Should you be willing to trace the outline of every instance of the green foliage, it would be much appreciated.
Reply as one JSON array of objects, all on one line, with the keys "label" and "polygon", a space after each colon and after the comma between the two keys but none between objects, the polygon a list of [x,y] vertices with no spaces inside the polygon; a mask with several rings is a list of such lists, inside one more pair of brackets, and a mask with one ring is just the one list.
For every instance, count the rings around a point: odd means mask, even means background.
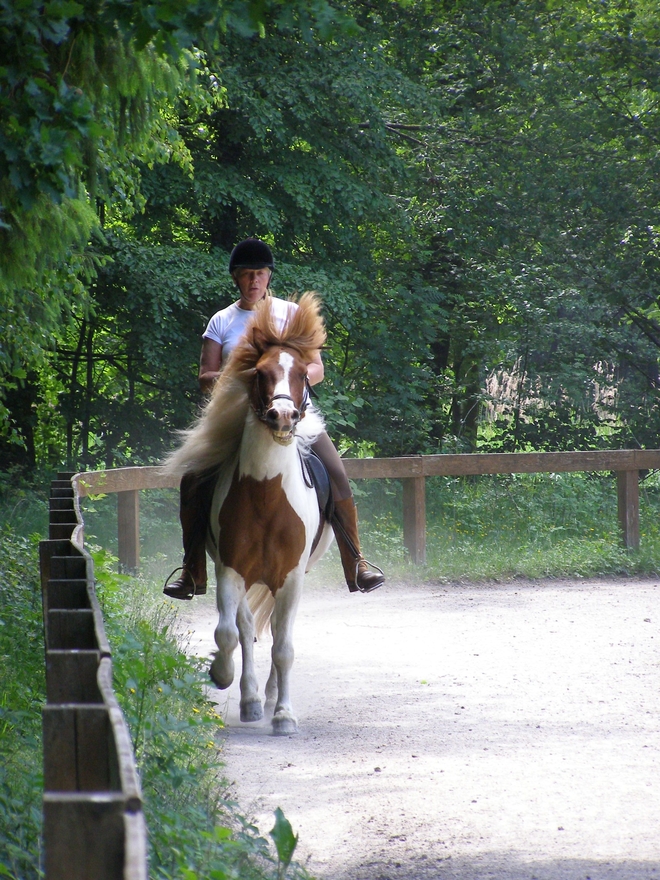
[{"label": "green foliage", "polygon": [[279,806],[275,811],[275,825],[269,833],[275,844],[277,852],[279,865],[278,876],[284,877],[286,870],[289,866],[298,842],[298,835],[294,835],[291,824],[286,818]]},{"label": "green foliage", "polygon": [[[0,376],[9,377],[2,388],[19,389],[29,370],[47,370],[47,354],[70,334],[72,313],[79,322],[96,312],[88,288],[98,266],[95,247],[85,250],[91,236],[100,236],[105,214],[117,207],[124,223],[145,205],[140,174],[156,163],[171,162],[184,174],[191,174],[191,157],[175,125],[175,103],[184,97],[190,110],[210,112],[223,103],[223,89],[217,79],[198,81],[198,71],[205,71],[205,52],[215,51],[228,33],[240,34],[243,40],[280,28],[298,27],[308,40],[351,24],[343,13],[336,12],[323,0],[250,0],[240,3],[206,0],[139,2],[48,2],[0,0],[0,312],[5,330],[0,347]],[[0,446],[29,444],[23,463],[34,466],[37,456],[25,436],[31,431],[14,414],[6,392],[0,398]],[[38,416],[46,421],[64,389],[48,387]],[[41,460],[62,460],[61,449],[54,449],[49,438],[36,437]],[[85,424],[85,456],[90,432]]]},{"label": "green foliage", "polygon": [[38,567],[38,534],[26,539],[3,521],[0,531],[0,876],[24,880],[41,877],[41,797],[42,787],[41,708],[45,700],[43,625]]},{"label": "green foliage", "polygon": [[[199,333],[206,320],[233,296],[224,269],[231,246],[245,235],[260,234],[274,246],[278,265],[274,288],[281,294],[312,287],[322,292],[329,332],[326,381],[319,393],[333,432],[347,450],[366,442],[381,455],[466,450],[654,445],[660,425],[657,403],[660,314],[658,303],[660,172],[655,133],[659,124],[658,23],[644,0],[606,0],[598,4],[423,2],[350,3],[339,10],[320,2],[196,2],[72,3],[24,4],[20,15],[7,0],[0,2],[0,39],[12,42],[0,79],[12,85],[0,96],[0,120],[8,120],[0,154],[0,200],[5,204],[6,270],[0,300],[13,331],[0,345],[0,369],[12,376],[0,408],[5,446],[26,444],[25,462],[62,460],[95,465],[154,459],[170,444],[170,430],[185,426],[195,414]],[[33,399],[38,427],[31,445],[29,420],[15,402],[22,390]],[[104,237],[81,250],[95,219],[90,204],[98,211]],[[38,383],[26,381],[31,367],[39,371]]]},{"label": "green foliage", "polygon": [[[448,580],[474,580],[519,577],[593,577],[601,575],[656,574],[660,569],[660,478],[654,473],[642,483],[640,496],[641,544],[639,551],[628,551],[621,546],[617,518],[616,483],[611,476],[585,474],[523,475],[431,478],[427,479],[427,564],[424,577]],[[406,564],[401,524],[401,487],[388,481],[366,481],[361,490],[359,502],[363,548],[367,557],[406,578],[420,576]]]}]

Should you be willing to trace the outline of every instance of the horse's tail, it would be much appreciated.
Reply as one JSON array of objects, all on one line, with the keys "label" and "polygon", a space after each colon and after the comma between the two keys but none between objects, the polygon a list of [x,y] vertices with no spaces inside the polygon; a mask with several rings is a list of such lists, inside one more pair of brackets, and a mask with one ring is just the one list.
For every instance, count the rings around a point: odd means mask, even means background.
[{"label": "horse's tail", "polygon": [[274,599],[269,588],[263,583],[254,583],[248,593],[248,605],[253,615],[255,624],[255,629],[257,638],[261,638],[268,628],[274,608]]}]

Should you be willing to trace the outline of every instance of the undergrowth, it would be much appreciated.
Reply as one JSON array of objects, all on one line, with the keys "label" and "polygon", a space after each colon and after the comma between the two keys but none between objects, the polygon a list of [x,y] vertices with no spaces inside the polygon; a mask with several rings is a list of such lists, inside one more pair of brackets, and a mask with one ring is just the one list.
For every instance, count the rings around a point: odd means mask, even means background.
[{"label": "undergrowth", "polygon": [[40,536],[20,537],[7,525],[0,527],[0,876],[26,880],[41,877],[41,798],[43,785],[41,735],[41,708],[45,701],[45,678],[42,612],[37,549]]},{"label": "undergrowth", "polygon": [[622,548],[618,525],[616,482],[613,475],[571,474],[524,474],[500,476],[428,478],[426,482],[427,564],[423,571],[409,565],[403,540],[401,484],[395,481],[365,481],[355,486],[363,524],[362,532],[364,551],[399,576],[451,580],[504,579],[514,577],[587,577],[603,575],[633,575],[654,574],[660,571],[660,478],[652,473],[640,484],[640,548],[636,552]]}]

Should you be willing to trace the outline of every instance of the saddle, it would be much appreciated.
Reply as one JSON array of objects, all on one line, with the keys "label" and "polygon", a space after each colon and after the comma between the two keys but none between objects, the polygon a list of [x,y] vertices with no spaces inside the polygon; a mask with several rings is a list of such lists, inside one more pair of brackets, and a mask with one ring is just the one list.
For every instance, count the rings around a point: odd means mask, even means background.
[{"label": "saddle", "polygon": [[334,503],[329,474],[323,462],[311,449],[307,455],[300,454],[303,477],[307,486],[315,489],[320,513],[326,522],[331,522],[334,515]]}]

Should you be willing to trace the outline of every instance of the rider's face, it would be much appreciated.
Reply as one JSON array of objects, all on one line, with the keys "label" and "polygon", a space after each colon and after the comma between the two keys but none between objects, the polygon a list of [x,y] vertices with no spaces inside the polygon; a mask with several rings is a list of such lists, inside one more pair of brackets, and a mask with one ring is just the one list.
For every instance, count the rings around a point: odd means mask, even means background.
[{"label": "rider's face", "polygon": [[234,278],[239,289],[240,293],[240,307],[245,309],[252,310],[256,304],[265,296],[271,276],[271,271],[267,268],[259,269],[239,269],[234,274]]}]

